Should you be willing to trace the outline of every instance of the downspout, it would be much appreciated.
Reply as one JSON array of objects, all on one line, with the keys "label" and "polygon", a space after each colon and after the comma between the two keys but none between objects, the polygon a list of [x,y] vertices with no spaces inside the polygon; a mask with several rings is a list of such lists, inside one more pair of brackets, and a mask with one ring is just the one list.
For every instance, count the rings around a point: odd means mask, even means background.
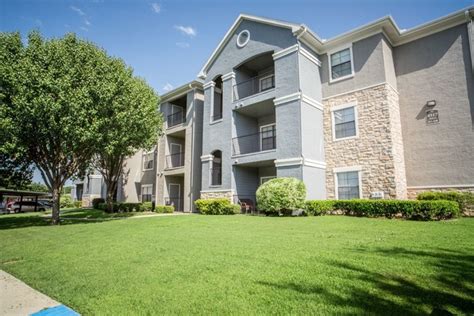
[{"label": "downspout", "polygon": [[474,28],[473,21],[470,10],[466,10],[465,13],[466,18],[468,22],[467,25],[467,31],[469,43],[468,48],[469,46],[469,51],[471,63],[471,73],[474,77]]},{"label": "downspout", "polygon": [[189,200],[190,198],[190,212],[193,213],[194,206],[193,203],[194,192],[193,189],[193,181],[194,177],[193,173],[194,165],[194,156],[195,154],[194,149],[195,143],[194,139],[195,133],[195,115],[196,111],[195,96],[196,90],[197,89],[193,88],[192,84],[189,84],[189,88],[193,89],[193,111],[192,115],[191,132],[191,164],[189,172],[190,195]]}]

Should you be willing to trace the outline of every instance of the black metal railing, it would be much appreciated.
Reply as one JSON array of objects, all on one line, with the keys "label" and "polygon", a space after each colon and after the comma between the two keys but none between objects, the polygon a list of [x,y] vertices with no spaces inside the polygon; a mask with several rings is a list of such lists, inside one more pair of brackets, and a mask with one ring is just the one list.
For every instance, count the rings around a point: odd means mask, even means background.
[{"label": "black metal railing", "polygon": [[236,137],[232,139],[233,155],[238,155],[269,150],[276,149],[276,130],[274,128],[268,131],[262,131],[257,133]]},{"label": "black metal railing", "polygon": [[172,168],[176,168],[184,166],[185,155],[184,151],[179,153],[168,155],[166,157],[166,168],[168,169]]},{"label": "black metal railing", "polygon": [[258,214],[256,200],[256,196],[254,195],[242,195],[238,194],[240,195],[234,195],[233,198],[233,203],[236,204],[240,205],[242,214]]},{"label": "black metal railing", "polygon": [[222,167],[218,166],[220,167],[214,166],[216,167],[211,168],[210,172],[211,180],[211,185],[221,185],[222,183]]},{"label": "black metal railing", "polygon": [[275,87],[275,78],[274,73],[266,73],[238,83],[233,86],[233,94],[234,100],[238,100],[261,92],[271,89]]},{"label": "black metal railing", "polygon": [[184,199],[179,197],[167,197],[163,200],[165,200],[165,205],[169,205],[174,206],[174,211],[181,212],[184,210],[183,205]]},{"label": "black metal railing", "polygon": [[177,125],[182,123],[185,122],[185,113],[184,111],[181,111],[174,113],[167,116],[167,128],[170,128]]}]

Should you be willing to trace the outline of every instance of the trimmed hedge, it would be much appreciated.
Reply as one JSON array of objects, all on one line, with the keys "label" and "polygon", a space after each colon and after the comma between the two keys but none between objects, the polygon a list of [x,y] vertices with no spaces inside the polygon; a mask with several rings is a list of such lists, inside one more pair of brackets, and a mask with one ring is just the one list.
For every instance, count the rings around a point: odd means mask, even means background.
[{"label": "trimmed hedge", "polygon": [[217,198],[215,199],[199,199],[195,201],[196,208],[200,211],[201,214],[208,215],[232,215],[240,213],[240,205],[232,204],[228,199],[222,198]]},{"label": "trimmed hedge", "polygon": [[140,204],[139,207],[138,207],[141,212],[150,212],[154,211],[152,202],[144,202]]},{"label": "trimmed hedge", "polygon": [[311,200],[305,202],[305,212],[309,215],[317,216],[318,215],[324,215],[333,210],[334,208],[334,201],[332,200]]},{"label": "trimmed hedge", "polygon": [[257,207],[260,211],[270,214],[287,215],[292,213],[292,211],[298,210],[304,207],[306,195],[306,188],[303,182],[295,178],[282,177],[280,178],[276,178],[266,182],[259,187],[256,193]]},{"label": "trimmed hedge", "polygon": [[94,198],[92,201],[92,205],[94,209],[100,209],[99,206],[100,203],[105,203],[105,200],[102,198]]},{"label": "trimmed hedge", "polygon": [[355,199],[353,200],[336,200],[332,201],[332,210],[328,210],[331,204],[320,203],[325,201],[308,201],[306,204],[306,212],[310,215],[321,215],[326,214],[332,211],[339,211],[345,215],[375,217],[386,217],[390,218],[398,216],[412,220],[440,220],[458,217],[460,213],[459,205],[456,202],[443,200],[422,201],[402,200],[369,200]]},{"label": "trimmed hedge", "polygon": [[174,211],[174,206],[170,205],[159,205],[155,206],[155,212],[158,213],[173,213]]},{"label": "trimmed hedge", "polygon": [[417,195],[417,200],[445,200],[454,201],[458,203],[461,210],[463,212],[470,210],[474,210],[474,194],[469,192],[449,191],[447,192],[423,192]]},{"label": "trimmed hedge", "polygon": [[[116,203],[113,203],[113,212],[152,212],[153,210],[152,206],[152,202],[134,203],[130,203],[126,202],[122,203]],[[97,207],[97,209],[105,211],[107,211],[107,203],[99,203]]]}]

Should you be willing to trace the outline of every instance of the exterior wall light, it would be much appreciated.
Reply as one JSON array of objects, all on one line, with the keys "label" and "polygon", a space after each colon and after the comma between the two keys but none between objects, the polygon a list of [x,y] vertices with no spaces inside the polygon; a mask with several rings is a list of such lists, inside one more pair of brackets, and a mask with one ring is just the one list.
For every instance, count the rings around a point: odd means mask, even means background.
[{"label": "exterior wall light", "polygon": [[429,100],[431,101],[427,101],[426,106],[428,107],[432,107],[436,106],[436,100]]}]

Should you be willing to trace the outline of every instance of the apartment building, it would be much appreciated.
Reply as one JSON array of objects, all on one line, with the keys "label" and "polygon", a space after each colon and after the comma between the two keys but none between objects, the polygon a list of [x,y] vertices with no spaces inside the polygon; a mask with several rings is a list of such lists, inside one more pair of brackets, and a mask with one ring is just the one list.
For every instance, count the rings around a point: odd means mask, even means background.
[{"label": "apartment building", "polygon": [[166,130],[153,153],[154,160],[153,183],[143,182],[143,153],[137,153],[138,164],[130,160],[130,165],[142,165],[130,184],[125,185],[123,199],[144,199],[143,192],[149,187],[157,203],[174,204],[179,210],[193,211],[192,202],[197,198],[226,197],[236,202],[243,199],[255,201],[255,193],[259,185],[275,177],[296,177],[306,183],[308,199],[395,198],[414,198],[419,191],[453,189],[474,191],[474,47],[473,6],[408,30],[401,30],[391,17],[385,17],[330,39],[323,40],[305,25],[247,15],[239,16],[202,68],[197,80],[164,95],[160,107],[166,119]]}]

